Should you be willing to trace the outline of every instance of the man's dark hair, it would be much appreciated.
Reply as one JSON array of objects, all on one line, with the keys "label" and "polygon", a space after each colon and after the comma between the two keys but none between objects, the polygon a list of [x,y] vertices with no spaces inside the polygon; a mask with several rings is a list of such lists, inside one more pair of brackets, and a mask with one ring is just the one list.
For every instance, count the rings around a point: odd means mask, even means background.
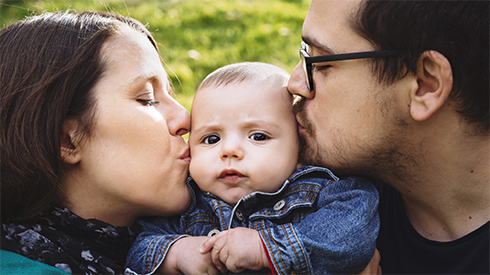
[{"label": "man's dark hair", "polygon": [[76,119],[81,126],[78,130],[80,138],[89,135],[93,123],[96,105],[92,89],[104,72],[104,62],[101,57],[101,48],[106,39],[115,34],[123,23],[136,30],[145,33],[156,48],[155,42],[144,26],[136,20],[113,14],[94,12],[75,13],[71,12],[57,12],[34,16],[8,26],[0,30],[0,98],[1,200],[2,219],[9,217],[20,219],[37,215],[62,201],[63,197],[59,184],[62,176],[61,143],[62,126],[66,119]]},{"label": "man's dark hair", "polygon": [[365,0],[361,5],[359,12],[352,22],[352,26],[359,34],[373,43],[377,49],[402,50],[406,53],[400,58],[380,58],[375,63],[380,82],[389,83],[409,73],[415,73],[417,60],[421,53],[427,50],[434,50],[444,55],[450,62],[453,74],[453,88],[449,97],[457,105],[456,109],[469,123],[473,123],[477,132],[488,135],[489,129],[489,1],[422,1],[418,0],[396,1]]}]

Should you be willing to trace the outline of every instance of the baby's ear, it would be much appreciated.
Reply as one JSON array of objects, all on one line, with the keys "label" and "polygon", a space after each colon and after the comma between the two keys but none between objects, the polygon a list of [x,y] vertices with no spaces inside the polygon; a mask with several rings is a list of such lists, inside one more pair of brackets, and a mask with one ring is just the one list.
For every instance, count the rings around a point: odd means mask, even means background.
[{"label": "baby's ear", "polygon": [[452,89],[453,83],[453,77],[450,63],[444,55],[436,51],[431,50],[423,52],[418,59],[416,75],[417,79],[417,88],[412,91],[410,96],[411,98],[410,111],[413,119],[417,121],[422,121],[429,118],[444,105]]},{"label": "baby's ear", "polygon": [[74,164],[78,163],[81,159],[80,150],[77,140],[78,121],[71,119],[66,119],[63,124],[62,130],[61,143],[61,157],[64,162],[68,164]]}]

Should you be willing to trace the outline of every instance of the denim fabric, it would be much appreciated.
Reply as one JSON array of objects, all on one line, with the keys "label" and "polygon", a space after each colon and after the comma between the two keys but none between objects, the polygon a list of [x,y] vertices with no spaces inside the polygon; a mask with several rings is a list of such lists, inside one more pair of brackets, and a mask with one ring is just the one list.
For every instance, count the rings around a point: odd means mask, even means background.
[{"label": "denim fabric", "polygon": [[[277,192],[271,193],[255,192],[244,197],[234,207],[227,204],[212,194],[200,191],[193,180],[189,178],[188,183],[193,192],[192,204],[181,216],[139,219],[133,230],[140,232],[128,256],[126,274],[152,274],[159,267],[171,245],[179,239],[188,236],[206,236],[220,231],[238,227],[247,227],[259,231],[276,271],[280,274],[350,274],[362,271],[374,255],[376,240],[379,229],[379,217],[377,212],[378,194],[372,183],[365,179],[356,177],[340,179],[326,168],[302,166],[289,178]],[[257,271],[245,271],[248,275]]]}]

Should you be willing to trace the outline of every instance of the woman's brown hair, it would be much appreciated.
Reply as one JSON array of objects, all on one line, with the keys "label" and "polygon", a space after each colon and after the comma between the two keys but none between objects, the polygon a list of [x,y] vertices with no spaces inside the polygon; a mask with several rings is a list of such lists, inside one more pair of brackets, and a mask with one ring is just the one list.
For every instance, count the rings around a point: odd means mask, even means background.
[{"label": "woman's brown hair", "polygon": [[96,104],[92,90],[104,71],[104,64],[101,58],[101,47],[106,40],[117,31],[118,25],[125,24],[146,34],[153,45],[157,48],[154,40],[144,26],[134,19],[108,13],[90,12],[78,13],[66,12],[48,13],[31,17],[0,30],[0,120],[1,134],[0,138],[1,160],[1,206],[2,218],[22,219],[37,215],[62,202],[63,196],[60,190],[60,181],[63,171],[63,163],[60,156],[62,125],[66,119],[76,119],[81,126],[78,130],[80,138],[89,135],[94,118]]}]

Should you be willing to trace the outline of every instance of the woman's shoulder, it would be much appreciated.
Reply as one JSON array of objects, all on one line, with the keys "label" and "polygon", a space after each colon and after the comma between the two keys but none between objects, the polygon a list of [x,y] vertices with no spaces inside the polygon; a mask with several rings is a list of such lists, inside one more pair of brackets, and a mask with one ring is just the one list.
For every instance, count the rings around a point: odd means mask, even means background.
[{"label": "woman's shoulder", "polygon": [[3,274],[46,274],[63,275],[70,274],[58,268],[39,262],[33,260],[19,254],[4,250],[0,250],[0,266]]}]

